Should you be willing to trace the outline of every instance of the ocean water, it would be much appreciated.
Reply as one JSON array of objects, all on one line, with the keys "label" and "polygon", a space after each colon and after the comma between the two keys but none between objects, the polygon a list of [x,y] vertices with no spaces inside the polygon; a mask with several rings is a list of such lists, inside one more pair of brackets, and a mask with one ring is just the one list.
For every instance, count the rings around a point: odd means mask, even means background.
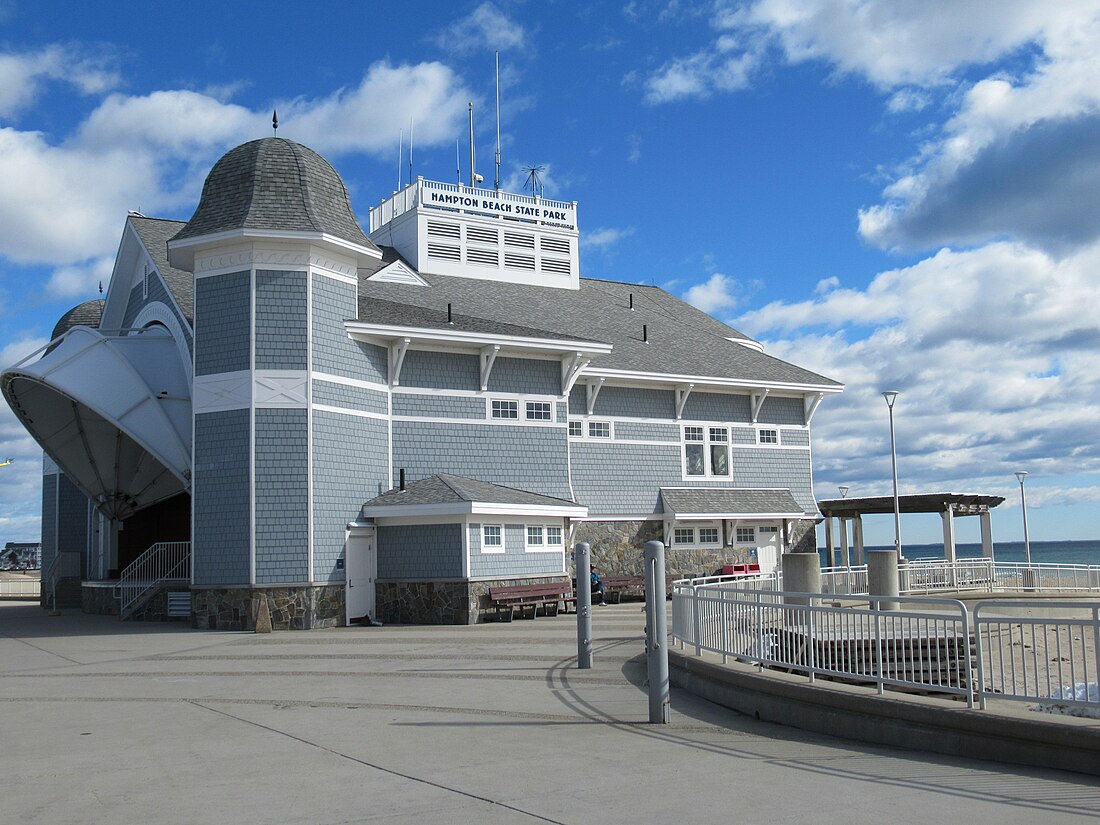
[{"label": "ocean water", "polygon": [[[1078,541],[1030,541],[1031,561],[1035,564],[1077,564],[1100,565],[1100,540]],[[906,544],[902,548],[904,557],[911,560],[924,559],[944,559],[944,544]],[[996,560],[1007,562],[1025,562],[1024,542],[1006,542],[994,541],[994,556]],[[982,557],[981,543],[960,543],[956,545],[957,558]],[[866,549],[894,549],[892,545],[872,546],[868,545]],[[823,566],[827,565],[824,548],[819,548]]]}]

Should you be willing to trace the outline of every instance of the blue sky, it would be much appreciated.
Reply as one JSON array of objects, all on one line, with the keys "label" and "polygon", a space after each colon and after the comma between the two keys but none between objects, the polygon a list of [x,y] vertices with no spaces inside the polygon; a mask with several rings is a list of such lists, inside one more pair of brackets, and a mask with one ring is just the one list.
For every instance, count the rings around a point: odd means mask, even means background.
[{"label": "blue sky", "polygon": [[[476,103],[478,172],[493,180],[493,61],[501,52],[503,181],[518,190],[524,165],[543,164],[547,195],[579,202],[583,275],[661,285],[763,342],[767,351],[846,383],[846,392],[823,403],[813,422],[817,497],[890,492],[888,419],[881,389],[900,390],[896,414],[901,491],[991,492],[1009,498],[995,513],[994,537],[1013,541],[1021,536],[1017,469],[1028,469],[1028,518],[1034,540],[1100,536],[1100,197],[1100,0],[1000,0],[993,16],[985,0],[747,0],[743,2],[462,2],[403,4],[190,3],[173,5],[0,1],[0,360],[7,365],[44,344],[57,318],[106,282],[128,208],[159,217],[189,218],[210,165],[231,146],[270,133],[271,109],[279,108],[280,134],[320,150],[343,175],[360,218],[398,185],[398,131],[414,130],[414,174],[452,181],[457,138],[466,170],[466,103]],[[0,469],[0,540],[26,540],[38,535],[40,453],[5,406],[0,412],[0,453],[16,462]],[[903,519],[906,541],[938,541],[938,517]],[[892,544],[892,521],[868,521],[869,542]],[[977,541],[977,525],[963,521],[960,537]]]}]

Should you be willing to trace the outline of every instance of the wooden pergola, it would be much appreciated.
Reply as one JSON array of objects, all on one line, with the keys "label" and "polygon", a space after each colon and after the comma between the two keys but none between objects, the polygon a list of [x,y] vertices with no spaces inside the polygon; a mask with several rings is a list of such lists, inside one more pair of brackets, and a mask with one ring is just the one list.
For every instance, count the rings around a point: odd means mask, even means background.
[{"label": "wooden pergola", "polygon": [[[978,516],[980,520],[983,556],[992,560],[993,556],[990,510],[1006,500],[1001,496],[956,493],[923,493],[898,496],[898,509],[900,513],[939,513],[943,522],[945,560],[956,561],[956,550],[954,521],[955,517]],[[894,514],[894,498],[890,496],[871,497],[831,499],[818,502],[819,509],[825,520],[827,549],[830,563],[835,561],[835,543],[833,519],[838,519],[840,524],[840,544],[842,567],[865,564],[862,517],[868,514]],[[849,549],[848,525],[850,521],[852,534],[851,555]]]}]

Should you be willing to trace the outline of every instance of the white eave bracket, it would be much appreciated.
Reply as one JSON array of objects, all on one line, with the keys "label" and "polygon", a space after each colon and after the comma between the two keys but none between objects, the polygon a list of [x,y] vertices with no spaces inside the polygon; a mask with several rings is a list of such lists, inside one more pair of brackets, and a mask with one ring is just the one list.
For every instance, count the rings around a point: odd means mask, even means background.
[{"label": "white eave bracket", "polygon": [[750,393],[751,413],[752,424],[756,424],[764,403],[770,392],[770,389],[755,389]]},{"label": "white eave bracket", "polygon": [[561,390],[563,396],[568,396],[583,370],[589,365],[591,359],[585,358],[583,352],[578,352],[561,357]]},{"label": "white eave bracket", "polygon": [[676,420],[682,419],[683,411],[694,387],[694,383],[682,384],[675,387]]},{"label": "white eave bracket", "polygon": [[481,391],[487,391],[489,378],[495,361],[500,349],[500,345],[488,345],[481,349],[479,358],[480,362],[480,383]]},{"label": "white eave bracket", "polygon": [[593,415],[595,404],[601,389],[604,384],[605,379],[601,377],[594,381],[586,384],[586,407],[588,415]]},{"label": "white eave bracket", "polygon": [[411,342],[411,338],[401,338],[390,344],[388,349],[389,353],[389,366],[390,384],[392,388],[400,385],[400,375],[407,350]]},{"label": "white eave bracket", "polygon": [[813,416],[824,397],[824,393],[817,393],[804,396],[804,406],[805,424],[808,426],[811,422]]}]

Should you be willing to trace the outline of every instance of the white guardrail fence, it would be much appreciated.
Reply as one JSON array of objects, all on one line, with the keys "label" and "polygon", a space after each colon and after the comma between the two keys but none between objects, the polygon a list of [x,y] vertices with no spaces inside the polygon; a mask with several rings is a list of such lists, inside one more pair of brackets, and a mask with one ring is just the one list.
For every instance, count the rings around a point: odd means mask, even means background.
[{"label": "white guardrail fence", "polygon": [[39,600],[41,591],[41,581],[37,579],[0,579],[0,599],[16,599]]},{"label": "white guardrail fence", "polygon": [[886,688],[932,694],[950,694],[982,708],[993,698],[1044,704],[1062,709],[1087,708],[1090,715],[1100,710],[1097,692],[1100,640],[1100,601],[990,599],[979,602],[972,612],[962,601],[941,596],[912,595],[912,591],[941,589],[1037,592],[1045,582],[1055,591],[1071,590],[1067,582],[1080,581],[1079,591],[1095,590],[1100,568],[1068,565],[1003,565],[979,559],[979,564],[920,563],[898,572],[909,581],[901,596],[888,599],[899,609],[879,610],[879,599],[866,595],[867,568],[833,569],[822,571],[822,593],[783,592],[781,575],[697,578],[673,584],[672,637],[683,648],[693,648],[697,656],[705,651],[766,668],[806,675],[811,682],[821,677],[872,686],[881,694]]}]

